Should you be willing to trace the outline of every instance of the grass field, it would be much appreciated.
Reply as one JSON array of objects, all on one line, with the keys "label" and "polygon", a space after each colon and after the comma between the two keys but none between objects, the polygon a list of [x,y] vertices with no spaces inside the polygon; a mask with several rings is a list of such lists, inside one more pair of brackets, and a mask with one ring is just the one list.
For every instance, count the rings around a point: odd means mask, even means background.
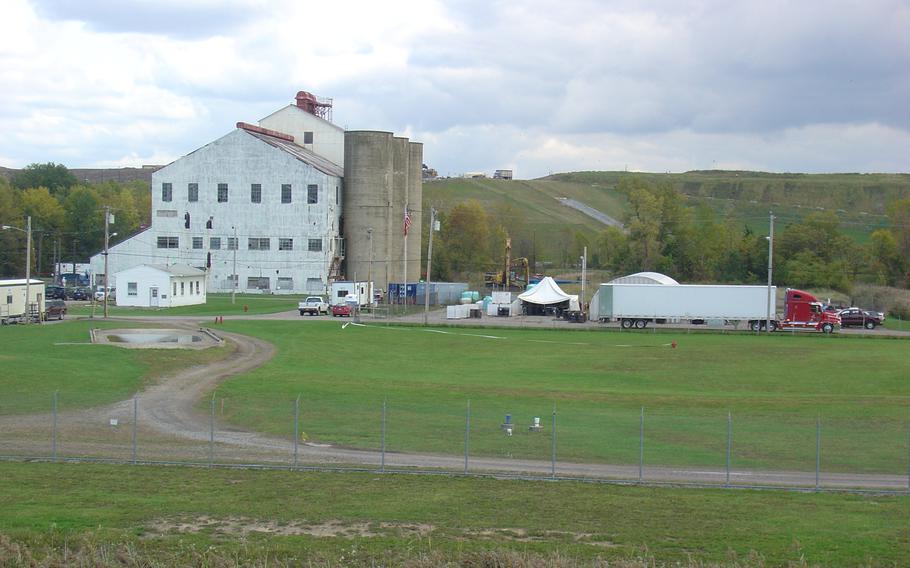
[{"label": "grass field", "polygon": [[[645,409],[645,462],[656,465],[724,465],[728,411],[732,414],[734,467],[813,471],[815,465],[816,419],[821,421],[824,471],[906,473],[910,401],[910,359],[905,341],[818,336],[770,336],[657,333],[483,329],[430,333],[420,328],[342,326],[336,322],[229,322],[225,328],[266,338],[279,348],[276,359],[256,371],[225,383],[215,395],[225,401],[225,419],[251,429],[287,437],[293,430],[293,401],[300,393],[303,429],[309,438],[354,447],[379,448],[382,404],[387,403],[386,442],[388,449],[462,454],[467,402],[471,400],[471,452],[477,455],[550,459],[552,411],[557,410],[559,460],[638,463],[640,412]],[[504,437],[498,427],[508,412],[518,426],[515,437]],[[545,433],[528,433],[526,427],[535,416],[541,417]]]},{"label": "grass field", "polygon": [[[167,308],[144,308],[109,306],[109,315],[120,316],[186,316],[251,315],[274,313],[292,310],[296,310],[298,302],[306,296],[284,295],[238,294],[233,304],[230,294],[207,294],[207,300],[205,304]],[[89,315],[93,313],[91,304],[70,307],[69,311],[70,315]],[[97,303],[94,308],[94,316],[99,317],[103,312],[103,307]]]},{"label": "grass field", "polygon": [[[587,484],[364,474],[328,474],[183,468],[0,463],[0,533],[40,555],[43,550],[69,551],[73,563],[82,548],[109,549],[109,562],[88,565],[184,565],[213,566],[262,565],[395,566],[424,557],[431,559],[413,566],[436,566],[445,558],[466,558],[473,552],[503,550],[544,557],[543,562],[523,566],[553,566],[557,557],[564,563],[645,558],[635,566],[677,565],[796,566],[901,566],[910,556],[910,501],[907,497],[646,488]],[[0,539],[0,564],[14,565],[16,547]],[[137,559],[166,559],[155,564],[139,564]],[[476,561],[458,566],[500,566]]]},{"label": "grass field", "polygon": [[90,344],[90,329],[133,327],[137,324],[126,322],[107,322],[82,320],[50,325],[14,326],[0,326],[0,362],[4,371],[0,374],[0,415],[21,414],[51,411],[53,393],[58,390],[59,409],[64,410],[102,405],[130,397],[150,379],[174,369],[200,363],[224,356],[224,349],[210,349],[202,351],[162,350],[128,350],[110,346]]}]

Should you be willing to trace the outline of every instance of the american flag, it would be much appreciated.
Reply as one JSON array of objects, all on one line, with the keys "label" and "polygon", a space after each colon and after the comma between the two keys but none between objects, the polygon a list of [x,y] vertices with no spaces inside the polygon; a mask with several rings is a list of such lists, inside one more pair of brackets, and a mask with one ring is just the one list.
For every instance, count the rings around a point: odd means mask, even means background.
[{"label": "american flag", "polygon": [[406,209],[405,213],[403,226],[404,230],[404,236],[407,236],[411,225],[411,219],[409,210]]}]

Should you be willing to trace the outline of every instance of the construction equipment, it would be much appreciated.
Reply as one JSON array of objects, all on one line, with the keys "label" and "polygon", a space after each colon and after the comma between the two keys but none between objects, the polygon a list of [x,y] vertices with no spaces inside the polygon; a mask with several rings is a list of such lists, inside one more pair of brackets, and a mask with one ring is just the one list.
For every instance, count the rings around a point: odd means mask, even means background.
[{"label": "construction equipment", "polygon": [[502,271],[485,272],[485,284],[492,287],[502,286],[503,290],[513,290],[521,291],[526,288],[530,280],[530,268],[528,259],[524,257],[511,258],[511,238],[507,237],[505,244],[505,251],[503,267]]}]

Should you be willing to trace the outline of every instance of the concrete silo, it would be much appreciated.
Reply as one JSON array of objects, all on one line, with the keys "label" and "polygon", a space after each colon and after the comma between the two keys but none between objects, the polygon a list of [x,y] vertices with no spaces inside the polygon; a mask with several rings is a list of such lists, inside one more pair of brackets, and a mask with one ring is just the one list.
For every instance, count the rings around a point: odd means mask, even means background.
[{"label": "concrete silo", "polygon": [[[418,282],[421,273],[422,197],[422,144],[410,142],[407,138],[393,136],[390,132],[368,131],[346,131],[345,136],[345,197],[343,202],[344,234],[346,243],[345,278],[369,281],[371,275],[376,289],[387,291],[389,283]],[[410,226],[407,238],[404,233],[405,211],[410,211]]]},{"label": "concrete silo", "polygon": [[376,288],[387,292],[392,268],[390,255],[393,237],[389,227],[393,224],[392,212],[393,190],[393,154],[392,133],[377,131],[346,131],[344,138],[345,168],[345,191],[343,206],[345,249],[345,276],[349,279],[368,280],[371,276]]}]

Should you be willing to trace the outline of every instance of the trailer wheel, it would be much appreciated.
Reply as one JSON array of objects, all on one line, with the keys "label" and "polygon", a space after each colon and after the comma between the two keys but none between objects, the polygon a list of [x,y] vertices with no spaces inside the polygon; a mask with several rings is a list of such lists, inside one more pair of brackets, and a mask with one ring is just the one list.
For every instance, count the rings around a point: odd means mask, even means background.
[{"label": "trailer wheel", "polygon": [[875,328],[875,322],[873,321],[867,321],[864,326],[866,329],[871,330]]},{"label": "trailer wheel", "polygon": [[831,323],[827,323],[822,326],[822,331],[826,334],[830,334],[834,331],[834,327]]},{"label": "trailer wheel", "polygon": [[634,324],[636,329],[644,329],[647,325],[647,321],[642,319],[637,319]]},{"label": "trailer wheel", "polygon": [[758,320],[752,321],[750,329],[754,332],[758,332],[762,330],[764,326],[762,322]]},{"label": "trailer wheel", "polygon": [[622,319],[621,322],[621,327],[625,329],[631,329],[633,325],[633,321],[629,319]]}]

